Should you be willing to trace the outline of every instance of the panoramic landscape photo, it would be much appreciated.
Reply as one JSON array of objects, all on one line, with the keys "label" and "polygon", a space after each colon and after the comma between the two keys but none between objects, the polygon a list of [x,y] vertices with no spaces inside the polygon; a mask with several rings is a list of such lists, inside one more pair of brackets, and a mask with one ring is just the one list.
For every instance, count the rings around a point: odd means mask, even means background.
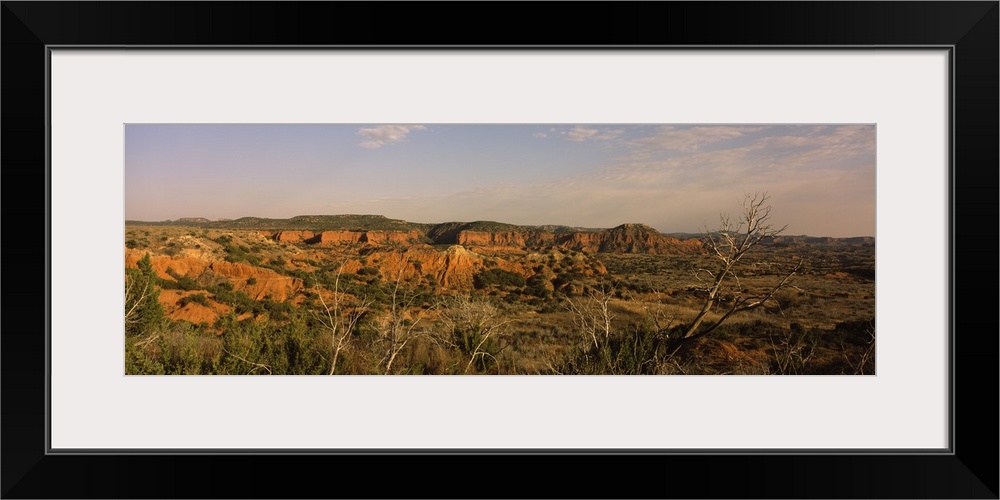
[{"label": "panoramic landscape photo", "polygon": [[124,368],[127,375],[400,375],[874,375],[876,362],[875,288],[876,127],[872,124],[125,124],[124,129]]}]

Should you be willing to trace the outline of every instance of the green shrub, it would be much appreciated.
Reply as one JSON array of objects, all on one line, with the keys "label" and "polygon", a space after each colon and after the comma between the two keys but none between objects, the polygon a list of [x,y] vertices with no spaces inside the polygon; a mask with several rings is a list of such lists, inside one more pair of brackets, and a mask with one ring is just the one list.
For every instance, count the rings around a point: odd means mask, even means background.
[{"label": "green shrub", "polygon": [[277,320],[287,320],[289,316],[292,312],[293,308],[288,302],[278,302],[266,297],[261,303],[272,319]]},{"label": "green shrub", "polygon": [[151,265],[150,256],[147,252],[137,264],[138,269],[127,269],[125,279],[125,328],[126,336],[142,334],[158,329],[164,324],[165,320],[163,308],[159,301],[159,280]]},{"label": "green shrub", "polygon": [[373,267],[367,267],[367,266],[359,269],[356,273],[360,276],[375,276],[380,274],[378,269]]},{"label": "green shrub", "polygon": [[176,302],[181,307],[183,307],[189,303],[193,302],[210,308],[211,303],[206,295],[202,293],[198,293],[183,297]]},{"label": "green shrub", "polygon": [[482,269],[473,275],[474,285],[477,289],[481,289],[495,286],[520,288],[525,286],[527,282],[523,276],[517,273],[507,271],[497,268],[492,268],[488,269]]},{"label": "green shrub", "polygon": [[204,288],[193,279],[185,275],[181,275],[172,268],[168,267],[165,272],[177,281],[166,280],[162,280],[162,287],[165,289],[172,289],[189,291],[200,289]]},{"label": "green shrub", "polygon": [[548,299],[552,297],[554,288],[550,281],[546,279],[544,275],[536,274],[527,280],[527,285],[526,292],[536,297],[544,299]]},{"label": "green shrub", "polygon": [[265,311],[263,305],[241,292],[233,291],[231,285],[226,283],[207,288],[208,292],[212,293],[215,301],[232,306],[237,314],[251,313],[259,314]]},{"label": "green shrub", "polygon": [[302,280],[305,288],[312,288],[319,282],[326,284],[327,282],[332,286],[335,279],[335,274],[331,275],[323,273],[317,273],[321,276],[317,278],[316,274],[308,272],[298,269],[290,271],[284,271],[285,274]]},{"label": "green shrub", "polygon": [[[235,263],[246,262],[256,266],[262,265],[260,257],[251,253],[251,249],[242,245],[234,245],[230,243],[223,243],[223,249],[227,254],[225,258],[227,262]],[[216,240],[221,242],[222,237]]]}]

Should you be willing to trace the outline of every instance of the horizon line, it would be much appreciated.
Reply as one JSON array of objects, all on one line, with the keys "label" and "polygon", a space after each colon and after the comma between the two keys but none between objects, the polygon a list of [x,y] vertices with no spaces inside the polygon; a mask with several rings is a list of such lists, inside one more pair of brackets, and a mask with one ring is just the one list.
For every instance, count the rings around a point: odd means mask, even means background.
[{"label": "horizon line", "polygon": [[[245,219],[265,219],[279,221],[305,217],[375,217],[412,224],[427,225],[437,225],[454,223],[469,224],[483,222],[504,224],[514,226],[532,228],[554,226],[576,229],[597,230],[606,230],[631,224],[647,226],[663,235],[679,234],[688,235],[704,235],[712,232],[664,231],[644,222],[623,222],[614,226],[607,227],[595,226],[585,226],[553,223],[537,224],[520,224],[487,219],[438,221],[434,222],[419,222],[389,217],[381,214],[365,213],[340,213],[338,214],[301,214],[289,217],[270,217],[251,215],[234,218],[212,218],[200,216],[186,216],[175,219],[152,220],[124,219],[124,223],[140,224],[144,223],[159,224],[183,222],[187,219],[202,219],[210,223],[219,222],[230,222]],[[832,236],[802,233],[798,234],[788,234],[782,233],[773,236],[847,239],[854,238],[875,238],[875,235]]]}]

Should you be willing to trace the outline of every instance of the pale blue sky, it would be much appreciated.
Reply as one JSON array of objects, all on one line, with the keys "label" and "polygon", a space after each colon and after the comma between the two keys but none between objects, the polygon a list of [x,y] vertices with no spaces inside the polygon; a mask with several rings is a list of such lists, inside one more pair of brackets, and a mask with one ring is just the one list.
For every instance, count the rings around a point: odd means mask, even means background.
[{"label": "pale blue sky", "polygon": [[875,232],[875,125],[672,125],[568,124],[488,125],[453,124],[267,125],[138,125],[125,125],[125,219],[155,221],[184,217],[231,218],[250,216],[277,218],[321,214],[376,214],[416,222],[492,220],[527,225],[550,224],[606,228],[627,222],[644,222],[664,232],[695,232],[718,223],[719,212],[738,212],[745,192],[768,191],[776,225],[789,224],[786,233],[820,236],[873,236]]}]

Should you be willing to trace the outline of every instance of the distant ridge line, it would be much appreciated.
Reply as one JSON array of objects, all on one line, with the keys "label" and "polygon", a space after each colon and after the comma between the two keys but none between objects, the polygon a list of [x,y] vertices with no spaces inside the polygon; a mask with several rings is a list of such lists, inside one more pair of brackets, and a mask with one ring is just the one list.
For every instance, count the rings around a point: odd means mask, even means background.
[{"label": "distant ridge line", "polygon": [[[608,228],[594,228],[551,224],[539,225],[523,225],[485,220],[478,220],[469,222],[457,221],[434,223],[417,223],[376,214],[340,214],[336,215],[299,215],[288,218],[270,218],[250,216],[233,219],[222,219],[212,220],[202,217],[183,217],[175,220],[155,221],[126,220],[124,225],[171,226],[196,227],[210,229],[235,229],[273,231],[292,230],[322,231],[327,230],[356,231],[423,231],[434,241],[454,240],[458,233],[464,231],[493,232],[516,232],[528,235],[546,233],[561,235],[576,233],[596,233],[610,231],[627,231],[637,229],[680,240],[703,238],[704,233],[661,232],[643,223],[631,222]],[[836,237],[798,235],[780,235],[770,238],[764,243],[777,245],[800,244],[875,244],[874,236]]]}]

